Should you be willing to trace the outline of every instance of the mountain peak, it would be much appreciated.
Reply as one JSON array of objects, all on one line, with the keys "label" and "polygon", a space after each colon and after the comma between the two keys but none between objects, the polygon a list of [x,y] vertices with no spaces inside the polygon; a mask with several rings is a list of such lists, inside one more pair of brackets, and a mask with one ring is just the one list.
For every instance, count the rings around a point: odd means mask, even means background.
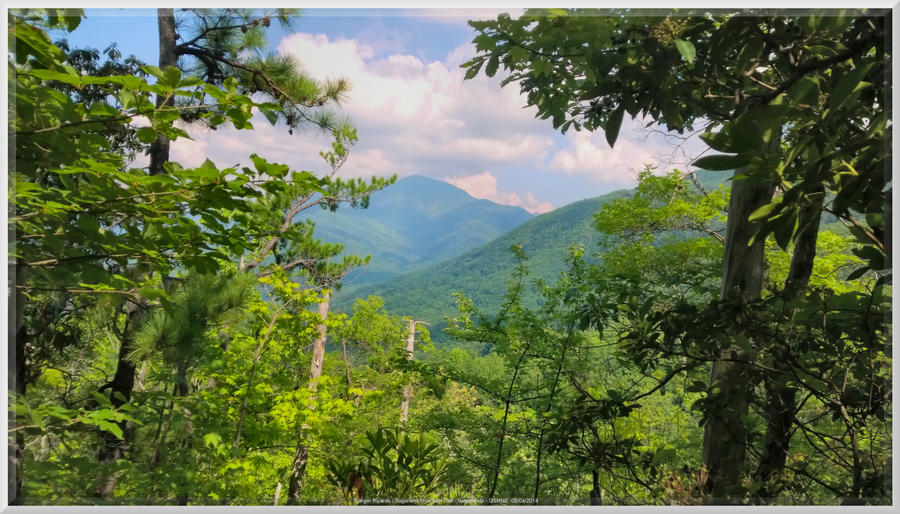
[{"label": "mountain peak", "polygon": [[441,260],[452,258],[494,239],[532,218],[531,214],[519,207],[501,205],[487,200],[477,199],[452,184],[420,175],[410,175],[371,195],[369,207],[365,209],[339,208],[336,212],[318,211],[308,214],[316,224],[316,234],[324,241],[344,244],[346,254],[372,255],[370,264],[349,276],[348,285],[376,282],[395,275],[406,273]]}]

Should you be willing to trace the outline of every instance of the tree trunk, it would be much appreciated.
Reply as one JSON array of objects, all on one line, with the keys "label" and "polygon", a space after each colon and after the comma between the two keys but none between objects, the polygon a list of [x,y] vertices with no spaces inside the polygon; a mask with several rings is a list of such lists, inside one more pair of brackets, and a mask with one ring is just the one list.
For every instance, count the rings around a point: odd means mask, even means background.
[{"label": "tree trunk", "polygon": [[[403,389],[403,399],[401,403],[400,422],[401,425],[407,424],[409,407],[412,393],[411,385],[406,385]],[[409,330],[407,340],[406,349],[407,355],[409,360],[413,360],[414,351],[415,333],[416,321],[411,319],[409,322]]]},{"label": "tree trunk", "polygon": [[803,210],[799,220],[799,231],[795,242],[790,269],[785,285],[785,292],[790,296],[795,296],[802,292],[808,285],[813,269],[816,252],[816,246],[823,205],[824,195],[823,188],[817,190],[818,200]]},{"label": "tree trunk", "polygon": [[[25,370],[27,335],[27,331],[23,321],[23,315],[26,299],[23,288],[26,284],[29,273],[28,267],[18,262],[10,266],[10,270],[15,276],[14,298],[8,301],[8,307],[11,312],[8,319],[15,321],[8,326],[9,333],[8,341],[15,340],[14,345],[8,345],[8,389],[14,391],[18,397],[24,397],[26,390]],[[21,493],[24,450],[24,436],[20,430],[16,430],[8,448],[8,500],[10,505],[19,505],[23,504]],[[19,425],[24,424],[24,420],[16,416],[10,405],[9,419],[14,420],[14,424]]]},{"label": "tree trunk", "polygon": [[[292,505],[300,505],[301,495],[309,455],[310,437],[308,431],[310,426],[301,427],[289,482],[287,504]],[[321,375],[324,356],[325,345],[327,337],[327,328],[325,323],[329,311],[330,291],[326,291],[322,300],[318,306],[318,311],[321,321],[318,326],[318,337],[314,340],[310,372],[309,389],[316,390],[318,380]],[[315,404],[308,406],[313,410]]]},{"label": "tree trunk", "polygon": [[[714,409],[706,422],[703,443],[704,491],[711,496],[708,501],[715,504],[739,502],[743,494],[742,481],[745,469],[747,430],[743,420],[748,412],[748,400],[753,388],[748,375],[748,365],[730,360],[713,361],[709,383],[708,397],[722,407]],[[733,182],[730,201],[723,267],[721,298],[746,303],[760,296],[763,282],[764,238],[758,238],[749,246],[750,239],[754,236],[756,225],[748,220],[749,215],[758,208],[770,202],[775,189],[770,184],[753,182],[749,180],[738,180]],[[746,361],[746,354],[735,345],[722,352],[727,358]]]},{"label": "tree trunk", "polygon": [[318,332],[318,336],[313,343],[312,359],[310,369],[310,378],[309,387],[315,391],[319,377],[321,376],[327,337],[327,328],[325,323],[328,315],[330,303],[330,292],[326,292],[322,300],[318,305],[318,313],[321,320],[317,328]]},{"label": "tree trunk", "polygon": [[599,486],[599,474],[597,469],[592,470],[592,483],[593,487],[589,493],[590,501],[590,505],[602,505],[602,493]]},{"label": "tree trunk", "polygon": [[[126,358],[134,348],[134,331],[139,318],[147,310],[147,303],[141,298],[140,303],[136,301],[129,302],[126,312],[126,320],[119,352],[116,371],[112,381],[104,387],[108,386],[112,405],[117,408],[125,404],[130,400],[135,380],[135,366]],[[127,446],[127,423],[123,421],[118,424],[123,429],[123,437],[119,438],[108,432],[103,433],[104,445],[101,449],[98,460],[106,468],[111,467],[116,461],[122,457]],[[109,472],[98,489],[97,496],[104,499],[109,498],[115,486],[116,480],[115,473]]]},{"label": "tree trunk", "polygon": [[[767,405],[767,427],[759,464],[754,475],[754,480],[763,483],[757,493],[757,502],[769,503],[778,492],[768,482],[779,475],[784,468],[789,449],[796,405],[796,389],[787,387],[777,376],[766,381]],[[807,286],[813,269],[824,194],[821,188],[817,192],[817,201],[803,210],[799,220],[799,231],[795,243],[789,272],[784,289],[787,299],[800,295]],[[788,372],[782,364],[787,361],[784,352],[790,350],[778,348],[776,352],[775,366],[784,373]]]},{"label": "tree trunk", "polygon": [[[113,405],[119,407],[130,399],[135,380],[135,367],[125,358],[133,349],[133,332],[137,318],[148,306],[145,299],[140,298],[130,304],[126,313],[126,322],[123,332],[123,338],[119,353],[116,372],[110,386]],[[158,8],[159,67],[176,66],[174,9],[170,8]],[[149,174],[156,175],[164,173],[163,163],[168,160],[170,147],[168,138],[160,134],[150,147],[150,157]],[[126,444],[125,438],[120,439],[107,432],[104,436],[104,446],[101,450],[99,458],[101,464],[112,465],[123,455]],[[102,498],[109,498],[115,486],[115,475],[110,472],[102,482],[97,495]],[[172,104],[174,100],[156,96],[156,107],[166,104]],[[125,426],[123,422],[123,437],[128,437],[124,432]],[[116,393],[120,394],[124,401],[118,398]]]},{"label": "tree trunk", "polygon": [[[174,12],[173,8],[158,8],[159,68],[164,69],[169,66],[176,66],[177,64]],[[163,164],[169,159],[170,147],[170,140],[165,136],[159,133],[156,140],[151,145],[149,171],[152,176],[164,173]],[[174,104],[174,98],[167,98],[157,95],[156,100],[156,107]]]}]

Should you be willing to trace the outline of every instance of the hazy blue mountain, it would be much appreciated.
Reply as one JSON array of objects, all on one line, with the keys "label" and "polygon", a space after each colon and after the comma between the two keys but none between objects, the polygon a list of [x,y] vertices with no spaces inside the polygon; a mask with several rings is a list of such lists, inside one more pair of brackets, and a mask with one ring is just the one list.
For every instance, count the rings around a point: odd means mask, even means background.
[{"label": "hazy blue mountain", "polygon": [[428,265],[441,260],[452,258],[494,239],[533,217],[529,212],[519,207],[500,205],[487,200],[475,199],[464,191],[448,183],[416,175],[403,178],[392,185],[372,195],[368,209],[339,208],[336,212],[317,210],[307,214],[315,223],[317,235],[325,241],[344,244],[346,254],[372,255],[371,264],[353,272],[345,281],[345,287],[352,288],[381,281]]}]

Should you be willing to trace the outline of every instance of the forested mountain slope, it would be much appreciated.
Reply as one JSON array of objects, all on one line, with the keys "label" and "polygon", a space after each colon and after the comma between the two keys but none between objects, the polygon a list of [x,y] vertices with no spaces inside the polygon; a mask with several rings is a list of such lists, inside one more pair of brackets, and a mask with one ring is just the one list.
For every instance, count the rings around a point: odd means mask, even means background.
[{"label": "forested mountain slope", "polygon": [[[581,244],[589,257],[602,252],[601,236],[593,226],[593,214],[609,201],[632,195],[635,190],[618,190],[602,196],[578,201],[532,219],[492,241],[452,258],[380,283],[357,286],[352,280],[336,297],[337,309],[351,311],[353,299],[376,295],[383,297],[387,310],[398,315],[409,316],[424,320],[431,324],[432,338],[439,343],[449,342],[449,337],[441,331],[446,325],[443,317],[457,313],[454,293],[463,292],[489,313],[499,308],[516,261],[509,249],[513,245],[521,245],[528,260],[532,281],[539,279],[552,282],[565,268],[565,259],[569,246]],[[732,172],[698,170],[696,174],[698,180],[708,189],[715,189],[720,186],[729,187]],[[528,287],[525,293],[526,303],[533,304],[537,297],[535,287]],[[834,218],[826,215],[823,219],[823,230]],[[375,254],[369,266],[380,270]]]},{"label": "forested mountain slope", "polygon": [[567,248],[574,244],[582,244],[589,255],[597,251],[600,234],[592,227],[592,216],[605,202],[627,195],[627,191],[619,190],[600,197],[579,201],[536,217],[488,243],[468,251],[456,257],[381,283],[347,289],[336,296],[337,307],[349,310],[354,298],[364,298],[370,295],[378,295],[382,297],[388,310],[396,314],[413,316],[431,323],[432,337],[437,341],[446,340],[440,329],[444,328],[443,316],[456,312],[453,293],[462,291],[489,311],[499,306],[516,261],[509,249],[511,245],[522,245],[534,277],[551,281],[564,267]]},{"label": "forested mountain slope", "polygon": [[319,209],[302,213],[315,222],[317,236],[324,241],[343,244],[345,254],[372,255],[371,264],[351,273],[344,282],[348,287],[374,283],[423,267],[438,261],[455,257],[471,249],[494,239],[531,218],[531,213],[519,207],[501,205],[487,200],[474,198],[462,190],[448,183],[416,175],[401,179],[384,189],[373,194],[368,209],[341,208],[334,212]]}]

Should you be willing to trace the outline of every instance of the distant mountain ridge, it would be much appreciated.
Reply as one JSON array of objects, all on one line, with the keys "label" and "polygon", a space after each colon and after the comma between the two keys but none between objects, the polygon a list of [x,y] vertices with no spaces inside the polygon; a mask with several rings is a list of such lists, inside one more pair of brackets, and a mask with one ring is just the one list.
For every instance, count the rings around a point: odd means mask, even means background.
[{"label": "distant mountain ridge", "polygon": [[387,310],[396,315],[415,317],[430,322],[432,338],[437,342],[443,342],[447,337],[440,332],[445,326],[444,315],[456,313],[454,292],[463,291],[487,312],[495,311],[499,306],[516,263],[514,256],[508,249],[513,245],[522,245],[524,252],[529,259],[528,265],[532,273],[529,280],[539,278],[552,282],[564,268],[565,257],[569,247],[574,244],[582,244],[589,255],[599,250],[600,234],[593,227],[592,216],[605,202],[626,196],[631,191],[619,190],[603,196],[579,201],[535,217],[494,240],[464,253],[457,257],[439,262],[413,272],[375,284],[366,285],[339,292],[335,297],[335,308],[349,312],[352,308],[352,300],[378,294],[384,299]]},{"label": "distant mountain ridge", "polygon": [[394,184],[373,194],[368,209],[339,208],[336,212],[316,210],[306,216],[316,223],[316,234],[324,241],[343,244],[345,253],[363,256],[372,255],[371,264],[353,272],[345,279],[345,287],[352,288],[375,283],[460,255],[470,249],[492,240],[530,219],[534,216],[520,207],[502,205],[473,197],[464,191],[448,183],[414,174],[399,180]]},{"label": "distant mountain ridge", "polygon": [[[430,333],[435,342],[441,344],[449,341],[449,337],[441,332],[446,326],[444,316],[457,314],[453,293],[462,291],[485,312],[496,312],[500,305],[516,263],[514,256],[508,249],[513,245],[522,245],[531,273],[528,280],[529,284],[539,278],[552,284],[565,268],[565,258],[569,247],[575,244],[582,244],[588,257],[603,250],[601,235],[593,226],[593,214],[609,201],[633,195],[635,189],[622,189],[598,197],[581,200],[535,217],[493,240],[455,257],[379,283],[351,288],[336,294],[334,304],[336,309],[350,312],[354,299],[376,294],[384,299],[387,310],[395,315],[416,317],[430,323]],[[697,171],[697,177],[707,188],[714,189],[721,185],[730,186],[731,171]],[[529,285],[524,296],[526,303],[537,302],[536,288]]]}]

